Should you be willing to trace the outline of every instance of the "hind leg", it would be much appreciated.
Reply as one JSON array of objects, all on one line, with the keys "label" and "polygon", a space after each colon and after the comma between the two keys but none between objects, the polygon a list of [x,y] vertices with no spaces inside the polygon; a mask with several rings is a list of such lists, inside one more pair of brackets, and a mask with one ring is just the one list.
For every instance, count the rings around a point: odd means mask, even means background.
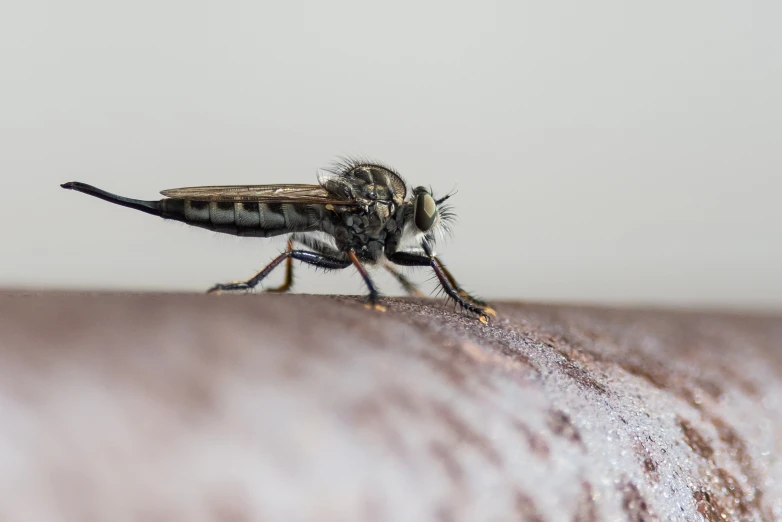
[{"label": "hind leg", "polygon": [[282,253],[277,257],[262,270],[249,280],[241,282],[222,284],[218,284],[209,289],[208,293],[230,290],[248,290],[253,288],[259,284],[271,271],[288,258],[292,258],[320,268],[329,269],[344,269],[351,265],[351,261],[347,259],[327,256],[316,252],[301,250],[292,250]]},{"label": "hind leg", "polygon": [[[295,243],[299,243],[315,251],[328,257],[339,258],[343,255],[328,244],[318,239],[302,234],[292,234],[289,238],[287,244],[286,252],[291,252]],[[285,262],[285,274],[283,283],[277,287],[264,289],[265,292],[282,293],[289,291],[293,285],[293,257],[288,257]]]},{"label": "hind leg", "polygon": [[[285,262],[285,275],[283,283],[279,287],[268,288],[264,290],[265,292],[282,293],[289,291],[293,285],[293,257],[288,256]],[[286,251],[288,254],[293,250],[293,235],[288,239]]]}]

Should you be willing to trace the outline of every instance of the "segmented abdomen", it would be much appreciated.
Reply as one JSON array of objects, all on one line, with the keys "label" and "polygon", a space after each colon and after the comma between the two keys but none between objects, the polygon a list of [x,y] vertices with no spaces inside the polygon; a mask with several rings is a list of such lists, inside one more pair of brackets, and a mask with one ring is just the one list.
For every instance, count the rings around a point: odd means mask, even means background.
[{"label": "segmented abdomen", "polygon": [[180,220],[192,225],[230,234],[266,237],[293,232],[317,229],[324,217],[325,209],[322,205],[282,203],[232,202],[210,202],[173,199],[165,199],[160,202],[164,217]]}]

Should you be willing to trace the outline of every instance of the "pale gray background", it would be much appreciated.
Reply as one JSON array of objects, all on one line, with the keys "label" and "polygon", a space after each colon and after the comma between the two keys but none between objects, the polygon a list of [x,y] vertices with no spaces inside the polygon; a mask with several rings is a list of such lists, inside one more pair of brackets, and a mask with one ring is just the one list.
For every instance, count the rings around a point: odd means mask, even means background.
[{"label": "pale gray background", "polygon": [[[532,2],[305,1],[293,2],[24,0],[0,7],[0,174],[3,190],[0,286],[202,290],[213,283],[247,277],[283,247],[283,242],[233,238],[170,223],[58,188],[61,181],[81,180],[130,197],[154,198],[158,190],[183,185],[314,181],[314,171],[342,153],[364,154],[391,164],[412,183],[430,184],[443,193],[457,186],[455,201],[461,218],[454,239],[437,249],[466,286],[493,298],[782,308],[782,100],[782,3],[776,1]],[[300,266],[299,292],[364,292],[359,278],[352,274],[322,275]],[[385,293],[399,292],[385,274],[377,274]]]}]

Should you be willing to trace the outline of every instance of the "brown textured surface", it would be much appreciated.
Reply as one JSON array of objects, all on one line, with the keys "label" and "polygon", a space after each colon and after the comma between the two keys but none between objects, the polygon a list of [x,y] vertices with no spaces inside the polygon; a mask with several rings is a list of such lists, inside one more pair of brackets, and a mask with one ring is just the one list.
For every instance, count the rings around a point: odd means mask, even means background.
[{"label": "brown textured surface", "polygon": [[270,295],[247,296],[71,294],[0,294],[0,520],[148,520],[415,521],[782,520],[782,464],[779,459],[782,423],[782,318],[499,303],[499,317],[486,327],[431,300],[388,299],[389,312],[369,311],[352,298]]}]

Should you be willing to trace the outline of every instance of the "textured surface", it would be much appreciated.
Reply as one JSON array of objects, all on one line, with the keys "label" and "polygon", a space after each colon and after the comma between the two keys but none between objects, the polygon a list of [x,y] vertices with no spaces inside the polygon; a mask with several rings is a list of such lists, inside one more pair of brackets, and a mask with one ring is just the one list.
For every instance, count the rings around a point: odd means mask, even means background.
[{"label": "textured surface", "polygon": [[782,392],[782,318],[499,303],[499,317],[486,327],[433,301],[387,300],[388,313],[370,312],[353,299],[318,296],[273,296],[0,294],[0,520],[143,520],[420,521],[777,520],[782,519]]}]

